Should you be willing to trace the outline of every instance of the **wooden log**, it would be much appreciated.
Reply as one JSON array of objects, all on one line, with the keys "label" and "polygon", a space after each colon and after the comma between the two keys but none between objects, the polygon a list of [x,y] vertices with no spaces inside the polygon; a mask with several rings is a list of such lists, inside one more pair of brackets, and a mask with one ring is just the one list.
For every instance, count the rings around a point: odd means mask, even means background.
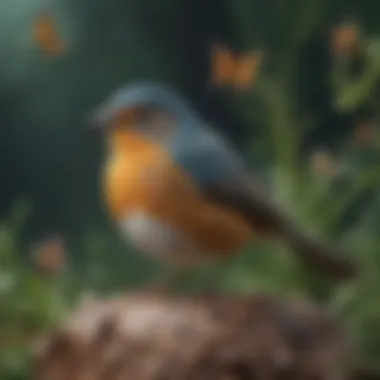
[{"label": "wooden log", "polygon": [[49,336],[37,352],[36,369],[36,380],[225,380],[318,379],[335,380],[348,378],[354,358],[352,344],[339,323],[323,309],[303,300],[284,300],[271,295],[263,294],[246,296],[238,295],[216,295],[177,296],[142,294],[135,293],[121,298],[95,301],[80,307],[67,318],[63,326]]}]

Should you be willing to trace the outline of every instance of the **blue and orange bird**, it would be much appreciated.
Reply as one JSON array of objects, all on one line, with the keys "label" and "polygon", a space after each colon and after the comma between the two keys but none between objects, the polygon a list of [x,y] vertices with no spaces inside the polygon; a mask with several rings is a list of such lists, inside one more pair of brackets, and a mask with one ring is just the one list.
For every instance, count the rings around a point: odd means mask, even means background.
[{"label": "blue and orange bird", "polygon": [[186,101],[172,89],[159,85],[142,83],[123,87],[100,105],[93,115],[92,122],[107,133],[108,153],[104,169],[104,191],[110,214],[131,243],[141,250],[158,258],[167,260],[177,268],[172,274],[180,273],[209,259],[229,256],[258,237],[280,239],[296,252],[303,261],[338,279],[347,279],[356,275],[356,266],[329,247],[301,232],[270,198],[266,190],[260,188],[259,182],[227,141],[209,126]]}]

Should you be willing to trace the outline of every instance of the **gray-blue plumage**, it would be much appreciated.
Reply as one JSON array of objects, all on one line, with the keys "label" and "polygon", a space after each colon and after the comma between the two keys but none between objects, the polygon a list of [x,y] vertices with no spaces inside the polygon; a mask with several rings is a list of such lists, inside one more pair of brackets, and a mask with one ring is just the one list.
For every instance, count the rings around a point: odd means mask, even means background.
[{"label": "gray-blue plumage", "polygon": [[222,136],[218,134],[206,124],[202,122],[194,126],[194,129],[186,128],[180,128],[177,133],[173,141],[169,150],[174,158],[191,176],[200,185],[205,185],[211,182],[232,182],[241,178],[247,174],[247,169],[243,162],[238,155]]},{"label": "gray-blue plumage", "polygon": [[235,181],[247,175],[247,168],[239,156],[223,137],[215,131],[202,119],[191,105],[171,88],[158,84],[137,84],[124,86],[106,100],[98,109],[95,114],[95,120],[102,125],[108,125],[120,110],[140,105],[151,106],[165,110],[177,116],[180,124],[166,147],[173,158],[200,186],[213,182]]},{"label": "gray-blue plumage", "polygon": [[137,83],[139,84],[128,85],[124,85],[116,91],[99,106],[94,115],[94,121],[100,125],[108,124],[111,119],[115,116],[117,112],[123,109],[141,105],[157,107],[173,113],[180,118],[199,118],[195,111],[187,102],[187,101],[178,94],[171,88],[160,84],[144,83]]}]

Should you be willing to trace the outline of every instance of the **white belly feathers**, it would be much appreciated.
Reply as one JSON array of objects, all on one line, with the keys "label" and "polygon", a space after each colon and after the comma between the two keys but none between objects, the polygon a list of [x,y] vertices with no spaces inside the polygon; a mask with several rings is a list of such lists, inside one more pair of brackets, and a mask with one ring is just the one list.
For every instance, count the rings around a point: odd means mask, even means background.
[{"label": "white belly feathers", "polygon": [[127,217],[122,220],[119,225],[123,235],[127,237],[129,241],[139,249],[158,258],[185,265],[190,265],[194,262],[198,262],[203,255],[201,251],[196,246],[183,232],[164,222],[138,209],[128,213]]}]

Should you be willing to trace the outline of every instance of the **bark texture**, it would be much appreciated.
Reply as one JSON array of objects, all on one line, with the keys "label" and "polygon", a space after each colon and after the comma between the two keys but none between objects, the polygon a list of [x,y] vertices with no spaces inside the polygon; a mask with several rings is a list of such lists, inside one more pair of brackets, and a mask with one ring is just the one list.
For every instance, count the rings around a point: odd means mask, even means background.
[{"label": "bark texture", "polygon": [[352,346],[346,334],[339,323],[323,309],[303,300],[285,300],[268,294],[246,295],[218,295],[172,296],[134,293],[121,298],[95,301],[81,306],[69,316],[59,329],[48,336],[38,350],[35,371],[37,380],[224,380],[318,379],[335,380],[348,378],[354,358]]}]

